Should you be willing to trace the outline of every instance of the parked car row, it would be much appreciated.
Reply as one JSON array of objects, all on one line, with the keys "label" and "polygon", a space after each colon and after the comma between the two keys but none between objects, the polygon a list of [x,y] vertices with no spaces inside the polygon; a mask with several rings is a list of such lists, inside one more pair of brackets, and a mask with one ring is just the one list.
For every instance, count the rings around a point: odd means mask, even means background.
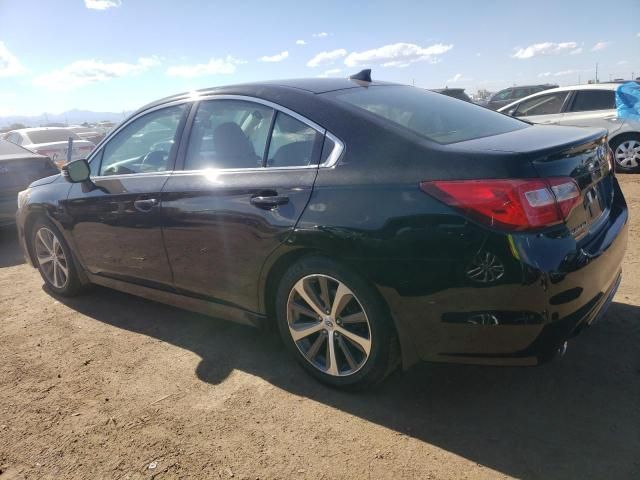
[{"label": "parked car row", "polygon": [[312,376],[335,387],[361,387],[377,383],[401,364],[406,367],[420,360],[497,365],[535,365],[565,350],[566,341],[597,320],[607,308],[619,285],[628,229],[628,209],[612,167],[606,129],[532,124],[464,101],[414,87],[373,81],[368,70],[348,79],[314,79],[268,82],[216,88],[165,98],[140,109],[104,139],[88,158],[64,165],[62,174],[36,181],[18,195],[18,232],[26,257],[39,271],[48,288],[59,295],[75,295],[87,284],[102,285],[240,323],[277,327],[288,350]]},{"label": "parked car row", "polygon": [[[3,138],[10,142],[23,147],[34,152],[48,157],[60,168],[69,160],[74,160],[87,157],[94,148],[95,144],[89,140],[83,139],[75,132],[69,128],[47,127],[40,127],[36,128],[28,128],[15,130],[5,133]],[[69,139],[73,139],[72,146],[72,151],[69,159],[68,151]]]}]

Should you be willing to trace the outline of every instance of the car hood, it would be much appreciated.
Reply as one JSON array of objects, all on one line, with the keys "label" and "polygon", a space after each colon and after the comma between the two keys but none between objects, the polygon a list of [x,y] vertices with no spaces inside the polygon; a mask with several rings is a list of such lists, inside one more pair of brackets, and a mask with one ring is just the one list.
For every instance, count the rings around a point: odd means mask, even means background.
[{"label": "car hood", "polygon": [[534,124],[525,128],[497,135],[470,140],[450,145],[453,149],[466,152],[475,152],[488,151],[525,154],[544,154],[549,151],[555,151],[582,143],[595,140],[607,134],[606,130],[600,129],[550,125],[538,125]]},{"label": "car hood", "polygon": [[44,185],[50,184],[57,180],[59,181],[63,179],[61,174],[56,174],[46,177],[42,178],[33,182],[29,185],[29,188],[32,188]]}]

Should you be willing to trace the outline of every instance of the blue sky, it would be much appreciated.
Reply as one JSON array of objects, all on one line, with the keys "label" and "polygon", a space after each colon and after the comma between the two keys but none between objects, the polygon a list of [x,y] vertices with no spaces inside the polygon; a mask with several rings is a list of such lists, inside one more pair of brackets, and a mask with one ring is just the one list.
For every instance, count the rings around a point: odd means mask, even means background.
[{"label": "blue sky", "polygon": [[473,92],[480,88],[495,90],[509,85],[547,82],[567,85],[593,78],[595,63],[599,62],[600,80],[640,74],[640,0],[623,0],[607,3],[600,0],[456,2],[358,0],[310,2],[297,1],[93,0],[0,0],[0,115],[34,115],[46,112],[56,113],[74,108],[104,111],[131,110],[159,97],[197,88],[266,79],[320,76],[344,76],[370,66],[375,78],[432,88],[462,86]]}]

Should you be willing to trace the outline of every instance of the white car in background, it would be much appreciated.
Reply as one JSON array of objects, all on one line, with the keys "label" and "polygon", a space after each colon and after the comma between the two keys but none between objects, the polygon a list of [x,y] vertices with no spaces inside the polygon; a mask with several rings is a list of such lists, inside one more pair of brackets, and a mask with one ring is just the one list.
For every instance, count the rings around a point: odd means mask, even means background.
[{"label": "white car in background", "polygon": [[609,143],[613,151],[617,171],[640,172],[640,121],[619,118],[617,114],[615,93],[620,84],[612,83],[590,84],[555,88],[534,94],[502,107],[498,111],[533,123],[604,128],[609,131]]},{"label": "white car in background", "polygon": [[9,132],[4,135],[4,139],[21,146],[27,149],[48,157],[60,168],[67,162],[67,158],[68,142],[69,138],[73,138],[71,160],[86,158],[95,146],[92,142],[82,139],[75,133],[66,128],[46,127],[29,128],[14,130]]}]

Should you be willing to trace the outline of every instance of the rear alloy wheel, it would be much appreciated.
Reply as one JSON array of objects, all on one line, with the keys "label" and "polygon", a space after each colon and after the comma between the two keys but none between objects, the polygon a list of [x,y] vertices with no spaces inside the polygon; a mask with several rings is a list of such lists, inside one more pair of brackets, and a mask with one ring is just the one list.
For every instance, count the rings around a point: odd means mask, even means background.
[{"label": "rear alloy wheel", "polygon": [[36,266],[40,272],[43,279],[49,288],[58,295],[71,296],[77,294],[81,289],[81,283],[77,274],[71,253],[62,236],[52,223],[44,219],[40,219],[33,225],[31,243],[36,262]]},{"label": "rear alloy wheel", "polygon": [[279,329],[284,342],[303,367],[319,380],[332,386],[360,388],[379,382],[397,365],[397,342],[395,330],[380,297],[374,289],[355,273],[332,261],[321,257],[307,257],[294,265],[286,272],[279,286],[276,301]]},{"label": "rear alloy wheel", "polygon": [[297,281],[290,293],[287,305],[287,321],[290,334],[299,351],[314,367],[331,376],[346,376],[357,372],[368,360],[371,349],[371,331],[367,315],[355,295],[345,284],[330,276],[317,274],[304,277]]},{"label": "rear alloy wheel", "polygon": [[623,138],[613,140],[611,147],[613,152],[617,170],[621,171],[636,172],[640,171],[640,136],[636,135],[631,136],[623,136]]}]

